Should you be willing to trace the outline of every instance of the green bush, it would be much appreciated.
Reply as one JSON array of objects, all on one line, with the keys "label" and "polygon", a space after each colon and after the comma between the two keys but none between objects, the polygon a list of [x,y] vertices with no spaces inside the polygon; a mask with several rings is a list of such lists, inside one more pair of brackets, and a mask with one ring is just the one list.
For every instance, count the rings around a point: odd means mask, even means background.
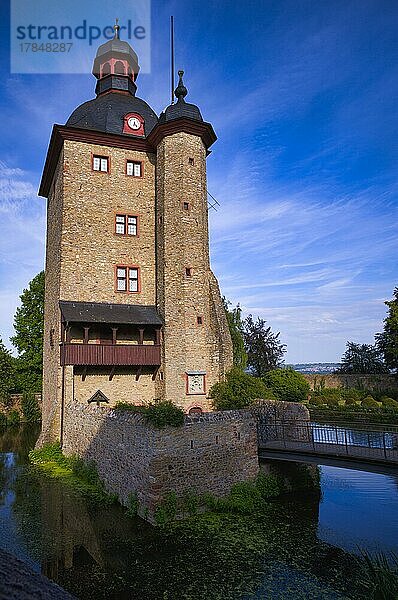
[{"label": "green bush", "polygon": [[221,499],[221,506],[229,512],[245,514],[249,514],[253,512],[258,508],[261,501],[261,494],[256,485],[250,482],[239,482],[232,486],[229,496],[225,499]]},{"label": "green bush", "polygon": [[172,401],[156,401],[143,406],[139,406],[128,403],[124,403],[120,402],[116,404],[115,409],[143,415],[147,421],[157,428],[163,428],[167,426],[179,427],[183,425],[184,421],[184,413],[183,409],[177,406]]},{"label": "green bush", "polygon": [[157,508],[154,515],[155,521],[159,526],[163,526],[168,524],[176,519],[177,511],[177,497],[175,492],[170,492],[166,494],[161,503]]},{"label": "green bush", "polygon": [[361,403],[361,406],[365,408],[379,408],[379,404],[376,402],[372,396],[368,396],[364,398]]},{"label": "green bush", "polygon": [[384,396],[384,397],[381,398],[381,400],[383,407],[398,409],[398,401],[392,398]]},{"label": "green bush", "polygon": [[18,426],[20,423],[20,415],[18,411],[14,409],[15,410],[11,410],[7,418],[7,424],[10,426]]},{"label": "green bush", "polygon": [[275,497],[281,494],[284,490],[284,483],[281,478],[276,475],[272,473],[266,474],[261,473],[257,476],[256,485],[262,498],[266,499]]},{"label": "green bush", "polygon": [[330,399],[336,400],[338,401],[342,398],[343,394],[343,390],[340,388],[325,388],[319,392],[319,395],[324,398],[326,403]]},{"label": "green bush", "polygon": [[326,403],[325,399],[321,396],[317,395],[311,395],[309,402],[311,405],[318,406],[322,406],[326,404]]},{"label": "green bush", "polygon": [[334,397],[330,397],[328,398],[327,399],[327,405],[330,407],[338,407],[340,406],[339,401],[339,399]]},{"label": "green bush", "polygon": [[39,405],[33,393],[25,393],[23,396],[21,406],[24,419],[27,423],[37,422],[41,420],[41,414],[40,410]]},{"label": "green bush", "polygon": [[183,496],[182,501],[182,509],[184,513],[189,515],[190,517],[195,516],[198,512],[200,499],[198,495],[191,491],[191,492],[187,491]]},{"label": "green bush", "polygon": [[265,385],[270,388],[278,400],[294,402],[304,402],[308,397],[310,390],[309,384],[305,378],[301,373],[297,372],[290,368],[285,369],[278,369],[268,372],[263,378]]},{"label": "green bush", "polygon": [[268,474],[259,473],[255,481],[240,482],[233,485],[228,496],[221,498],[216,497],[211,494],[204,494],[200,499],[200,503],[205,505],[209,511],[219,513],[228,513],[251,514],[261,510],[264,505],[264,501],[277,497],[286,491],[286,487],[283,478],[272,473]]},{"label": "green bush", "polygon": [[345,399],[345,403],[344,405],[348,407],[349,406],[353,407],[358,405],[358,401],[352,396],[347,396]]},{"label": "green bush", "polygon": [[145,418],[157,428],[162,428],[168,426],[179,427],[183,425],[184,421],[184,413],[183,409],[177,406],[172,401],[161,401],[149,404],[146,408]]},{"label": "green bush", "polygon": [[0,429],[3,428],[5,428],[7,424],[7,419],[6,415],[2,412],[0,412]]},{"label": "green bush", "polygon": [[366,392],[364,395],[364,392],[355,388],[352,388],[348,389],[343,389],[342,392],[342,396],[346,401],[349,400],[349,404],[354,404],[354,402],[360,402],[365,395],[366,397]]},{"label": "green bush", "polygon": [[227,373],[225,381],[217,383],[210,389],[209,396],[212,400],[213,407],[217,410],[232,410],[245,408],[252,404],[255,399],[276,399],[260,378],[255,377],[243,372],[239,368],[234,368]]}]

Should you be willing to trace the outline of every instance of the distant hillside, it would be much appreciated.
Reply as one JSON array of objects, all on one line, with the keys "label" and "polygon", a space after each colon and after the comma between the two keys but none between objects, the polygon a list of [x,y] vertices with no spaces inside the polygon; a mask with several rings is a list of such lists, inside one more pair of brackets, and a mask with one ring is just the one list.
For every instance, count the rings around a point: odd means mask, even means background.
[{"label": "distant hillside", "polygon": [[299,372],[307,374],[329,374],[333,372],[340,367],[340,363],[300,363],[294,364],[288,365],[294,369]]}]

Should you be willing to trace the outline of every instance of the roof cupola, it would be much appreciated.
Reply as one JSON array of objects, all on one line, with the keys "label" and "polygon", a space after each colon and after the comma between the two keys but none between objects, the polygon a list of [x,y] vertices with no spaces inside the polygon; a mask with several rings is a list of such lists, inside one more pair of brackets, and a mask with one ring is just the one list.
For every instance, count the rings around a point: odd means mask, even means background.
[{"label": "roof cupola", "polygon": [[128,42],[120,40],[120,27],[116,18],[116,23],[114,27],[114,37],[99,47],[94,61],[92,73],[97,79],[96,92],[97,96],[112,90],[130,92],[133,96],[136,91],[135,81],[138,75],[140,69],[137,55],[131,47]]}]

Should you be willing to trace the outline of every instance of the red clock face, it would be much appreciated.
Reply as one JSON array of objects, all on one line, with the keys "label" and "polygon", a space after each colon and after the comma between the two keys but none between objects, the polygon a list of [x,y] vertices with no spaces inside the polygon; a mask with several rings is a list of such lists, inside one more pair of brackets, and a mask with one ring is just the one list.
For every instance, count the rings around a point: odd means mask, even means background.
[{"label": "red clock face", "polygon": [[124,116],[124,122],[123,133],[139,136],[145,136],[144,129],[144,120],[140,114],[134,113],[129,113]]}]

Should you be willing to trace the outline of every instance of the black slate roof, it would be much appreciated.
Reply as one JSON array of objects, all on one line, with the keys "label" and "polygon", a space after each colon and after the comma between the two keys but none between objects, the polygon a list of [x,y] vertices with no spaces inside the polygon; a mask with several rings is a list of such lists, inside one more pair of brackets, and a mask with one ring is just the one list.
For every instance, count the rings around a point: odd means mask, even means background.
[{"label": "black slate roof", "polygon": [[203,121],[201,113],[199,109],[196,105],[180,100],[176,103],[168,106],[161,114],[159,118],[159,124],[171,121],[176,119],[185,117],[199,121]]},{"label": "black slate roof", "polygon": [[134,61],[138,62],[138,58],[136,52],[132,48],[128,42],[115,38],[110,40],[99,46],[96,55],[98,57],[109,53],[126,54],[134,59]]},{"label": "black slate roof", "polygon": [[108,133],[123,134],[124,117],[127,113],[134,112],[139,114],[145,119],[144,128],[147,137],[158,121],[157,115],[153,110],[145,101],[130,94],[126,95],[118,92],[111,92],[84,103],[74,110],[66,123],[67,126],[95,130]]},{"label": "black slate roof", "polygon": [[104,303],[80,302],[68,301],[60,301],[59,304],[64,322],[75,323],[96,323],[119,324],[146,325],[160,326],[163,324],[155,306],[152,306]]}]

